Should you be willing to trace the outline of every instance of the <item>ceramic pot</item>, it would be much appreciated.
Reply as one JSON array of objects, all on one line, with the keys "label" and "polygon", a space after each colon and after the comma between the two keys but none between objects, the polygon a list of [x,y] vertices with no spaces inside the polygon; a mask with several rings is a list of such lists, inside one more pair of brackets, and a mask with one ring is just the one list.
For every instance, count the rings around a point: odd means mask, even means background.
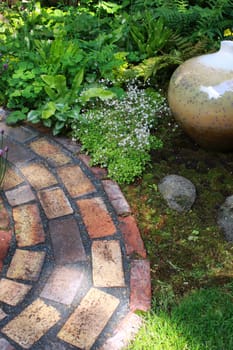
[{"label": "ceramic pot", "polygon": [[220,151],[233,150],[233,41],[222,41],[220,50],[216,53],[208,54],[193,58],[188,60],[179,66],[173,74],[169,83],[168,96],[168,102],[174,117],[188,135],[196,141],[200,145],[205,148]]}]

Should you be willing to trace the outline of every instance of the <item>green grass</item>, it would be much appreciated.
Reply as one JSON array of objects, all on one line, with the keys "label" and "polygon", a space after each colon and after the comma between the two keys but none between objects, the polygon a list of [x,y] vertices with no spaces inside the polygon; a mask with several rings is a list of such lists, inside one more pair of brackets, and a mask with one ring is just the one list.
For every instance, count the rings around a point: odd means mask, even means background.
[{"label": "green grass", "polygon": [[233,350],[233,282],[222,288],[213,288],[205,289],[193,292],[182,300],[180,304],[172,309],[170,314],[164,311],[152,312],[147,315],[144,325],[138,334],[136,339],[129,349],[136,350],[150,349],[163,350]]}]

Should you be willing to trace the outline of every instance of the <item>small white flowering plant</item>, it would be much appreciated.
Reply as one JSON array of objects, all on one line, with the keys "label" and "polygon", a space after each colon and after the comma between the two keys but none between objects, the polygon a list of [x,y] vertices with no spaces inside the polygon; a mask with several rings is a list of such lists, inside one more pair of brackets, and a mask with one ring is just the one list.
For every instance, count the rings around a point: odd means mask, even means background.
[{"label": "small white flowering plant", "polygon": [[156,134],[156,130],[163,115],[169,113],[169,109],[167,105],[166,100],[161,94],[153,89],[144,87],[140,87],[133,83],[128,83],[125,94],[119,99],[115,98],[102,101],[98,105],[94,104],[88,109],[83,112],[81,120],[72,126],[73,131],[72,133],[73,139],[81,141],[82,148],[90,154],[92,159],[92,164],[97,164],[108,168],[109,177],[115,180],[119,183],[129,183],[141,175],[146,165],[150,160],[150,150],[162,148],[163,143],[159,136]]}]

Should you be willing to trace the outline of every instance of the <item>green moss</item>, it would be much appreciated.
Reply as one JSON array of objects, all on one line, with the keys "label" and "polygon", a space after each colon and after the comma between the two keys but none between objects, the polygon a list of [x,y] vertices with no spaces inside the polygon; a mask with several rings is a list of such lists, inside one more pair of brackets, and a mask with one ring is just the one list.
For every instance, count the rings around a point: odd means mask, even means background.
[{"label": "green moss", "polygon": [[[222,233],[217,224],[217,214],[219,206],[224,202],[225,198],[233,193],[233,179],[231,171],[233,163],[233,153],[215,153],[206,151],[193,144],[193,142],[184,135],[176,137],[175,134],[170,136],[169,142],[165,143],[164,149],[152,155],[152,165],[147,170],[143,177],[134,184],[122,188],[137,218],[138,224],[151,262],[153,295],[157,301],[162,298],[161,288],[158,281],[171,286],[176,300],[195,288],[207,285],[220,285],[225,283],[233,273],[233,246],[226,242]],[[191,210],[186,213],[179,213],[168,208],[158,189],[158,184],[161,179],[168,174],[176,174],[184,176],[193,182],[197,191],[197,198]]]}]

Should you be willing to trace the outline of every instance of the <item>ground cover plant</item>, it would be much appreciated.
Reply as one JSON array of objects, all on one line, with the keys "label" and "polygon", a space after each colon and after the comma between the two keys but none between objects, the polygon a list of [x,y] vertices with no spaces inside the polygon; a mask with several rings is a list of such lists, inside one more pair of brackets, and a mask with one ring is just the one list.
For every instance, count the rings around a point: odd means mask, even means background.
[{"label": "ground cover plant", "polygon": [[[126,0],[118,1],[82,0],[78,1],[65,0],[61,2],[52,1],[20,3],[10,6],[6,3],[0,2],[0,103],[11,112],[7,120],[11,124],[22,122],[41,123],[50,128],[54,135],[64,133],[82,142],[83,149],[92,156],[93,163],[107,166],[111,177],[120,183],[137,219],[151,263],[153,302],[153,311],[145,316],[146,325],[131,348],[136,349],[181,349],[191,350],[204,349],[232,349],[232,245],[228,244],[216,224],[217,210],[227,195],[232,194],[232,154],[220,154],[205,152],[186,137],[173,121],[166,104],[166,92],[170,76],[176,67],[185,60],[196,55],[217,50],[225,34],[231,40],[232,30],[233,0],[165,0]],[[164,175],[175,173],[191,179],[197,188],[198,197],[191,211],[182,215],[168,209],[157,190],[158,183]]]}]

